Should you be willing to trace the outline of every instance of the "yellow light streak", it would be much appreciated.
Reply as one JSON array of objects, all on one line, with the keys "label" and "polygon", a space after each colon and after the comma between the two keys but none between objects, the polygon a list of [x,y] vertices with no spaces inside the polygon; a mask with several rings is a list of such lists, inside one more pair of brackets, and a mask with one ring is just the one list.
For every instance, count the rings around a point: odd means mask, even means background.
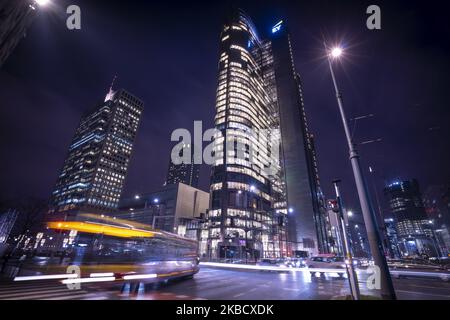
[{"label": "yellow light streak", "polygon": [[145,238],[154,237],[155,233],[150,231],[133,229],[125,228],[114,226],[92,223],[86,222],[82,222],[70,221],[68,222],[49,222],[47,226],[52,229],[63,230],[75,230],[81,232],[88,233],[101,234],[118,237],[125,238]]}]

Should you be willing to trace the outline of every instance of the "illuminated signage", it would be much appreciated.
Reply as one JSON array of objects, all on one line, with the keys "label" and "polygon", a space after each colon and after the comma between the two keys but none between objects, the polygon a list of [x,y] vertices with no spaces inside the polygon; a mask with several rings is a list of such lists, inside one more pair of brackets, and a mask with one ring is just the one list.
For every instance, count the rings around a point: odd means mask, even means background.
[{"label": "illuminated signage", "polygon": [[279,21],[276,25],[272,27],[272,33],[276,33],[277,32],[281,29],[283,23],[282,19],[281,21]]}]

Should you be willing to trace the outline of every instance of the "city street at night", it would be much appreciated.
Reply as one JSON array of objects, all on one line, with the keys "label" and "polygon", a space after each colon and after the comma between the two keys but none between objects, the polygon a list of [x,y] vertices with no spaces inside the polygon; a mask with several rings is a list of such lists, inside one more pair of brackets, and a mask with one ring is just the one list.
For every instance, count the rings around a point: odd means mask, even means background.
[{"label": "city street at night", "polygon": [[[130,294],[128,290],[120,294],[121,285],[100,287],[92,285],[82,285],[80,290],[70,290],[64,285],[56,281],[20,282],[9,283],[1,282],[0,287],[0,300],[7,300],[148,300],[321,300],[340,299],[349,294],[348,281],[335,276],[311,277],[308,272],[274,272],[231,270],[219,268],[202,267],[200,271],[193,279],[183,280],[177,280],[155,286],[140,286],[138,294]],[[398,299],[403,300],[450,300],[450,283],[437,279],[408,279],[395,279],[394,284]],[[360,279],[361,293],[370,295],[370,291],[366,289],[365,282]],[[360,274],[364,277],[364,271]]]},{"label": "city street at night", "polygon": [[[280,320],[302,317],[308,312],[330,320],[338,316],[387,319],[393,315],[385,306],[390,306],[407,319],[419,309],[434,317],[440,309],[447,313],[450,296],[450,112],[448,95],[450,26],[447,11],[439,1],[283,0],[166,0],[0,0],[0,227],[0,303],[5,311],[41,315],[36,306],[59,318],[81,312],[81,319],[109,319],[104,312],[111,311],[121,319],[140,317],[230,319],[249,315]],[[76,305],[92,305],[98,316]]]}]

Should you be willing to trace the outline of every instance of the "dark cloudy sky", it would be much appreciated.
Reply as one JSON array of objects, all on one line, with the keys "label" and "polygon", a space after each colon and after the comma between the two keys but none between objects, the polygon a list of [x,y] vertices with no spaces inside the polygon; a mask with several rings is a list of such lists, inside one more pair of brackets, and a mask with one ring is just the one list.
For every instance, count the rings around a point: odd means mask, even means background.
[{"label": "dark cloudy sky", "polygon": [[[291,31],[296,66],[303,79],[306,109],[312,130],[315,134],[322,185],[327,196],[332,197],[331,179],[343,178],[344,196],[349,207],[358,207],[354,184],[331,81],[323,55],[322,35],[331,42],[341,42],[346,49],[346,58],[336,70],[349,117],[373,113],[376,117],[358,122],[354,135],[357,142],[382,137],[383,142],[360,147],[365,167],[371,164],[376,170],[375,183],[380,193],[385,183],[397,179],[418,178],[423,188],[429,185],[448,183],[450,179],[448,77],[450,73],[449,49],[450,27],[440,1],[422,1],[420,5],[410,1],[182,1],[53,1],[54,5],[43,11],[0,72],[0,200],[32,196],[48,199],[61,168],[71,139],[82,113],[103,98],[114,75],[118,75],[117,84],[145,100],[145,109],[126,185],[126,194],[155,190],[164,182],[171,147],[170,134],[176,128],[193,128],[193,120],[202,120],[206,129],[213,124],[217,70],[219,34],[224,13],[231,2],[239,5],[252,17],[261,34],[268,32],[273,24],[282,18],[288,21]],[[65,6],[78,3],[82,11],[82,31],[69,31],[65,26]],[[379,4],[382,11],[382,30],[371,31],[366,28],[366,7],[371,4]],[[208,189],[209,169],[202,169],[201,186]]]}]

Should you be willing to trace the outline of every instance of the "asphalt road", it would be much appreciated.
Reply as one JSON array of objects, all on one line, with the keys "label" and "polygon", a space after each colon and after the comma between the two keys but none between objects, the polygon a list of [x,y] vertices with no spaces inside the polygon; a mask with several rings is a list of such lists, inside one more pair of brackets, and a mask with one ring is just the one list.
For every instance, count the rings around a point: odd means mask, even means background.
[{"label": "asphalt road", "polygon": [[[258,300],[331,299],[349,294],[348,280],[332,276],[312,277],[308,273],[249,271],[221,269],[206,267],[202,267],[201,271],[192,279],[173,281],[166,284],[140,286],[138,293],[130,293],[128,289],[121,293],[118,285],[104,287],[82,284],[81,290],[70,290],[65,286],[56,281],[20,282],[0,282],[0,300],[8,299],[17,300],[41,299],[46,300],[91,300],[124,299],[179,300],[195,300],[212,299],[243,300],[247,299]],[[399,299],[415,299],[450,300],[450,282],[430,279],[410,279],[394,279],[394,285]],[[360,274],[360,285],[362,294],[372,295],[373,291],[367,290],[363,274]]]}]

